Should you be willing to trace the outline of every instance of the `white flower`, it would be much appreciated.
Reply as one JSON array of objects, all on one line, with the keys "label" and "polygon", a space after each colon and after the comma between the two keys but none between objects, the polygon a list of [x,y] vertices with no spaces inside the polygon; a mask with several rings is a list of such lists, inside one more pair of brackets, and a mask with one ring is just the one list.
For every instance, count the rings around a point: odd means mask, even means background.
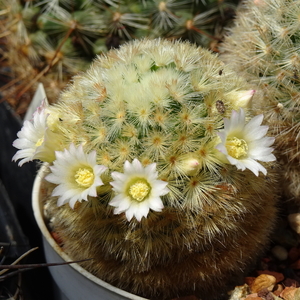
[{"label": "white flower", "polygon": [[37,108],[37,109],[33,115],[32,121],[26,120],[23,125],[21,129],[17,134],[18,138],[13,142],[13,146],[20,150],[16,152],[12,159],[13,161],[22,160],[17,164],[20,166],[27,162],[31,161],[35,159],[39,159],[43,161],[51,162],[55,159],[55,155],[54,151],[56,146],[57,146],[58,140],[54,138],[54,135],[51,131],[47,130],[47,124],[46,122],[48,114],[46,112],[46,104],[44,101],[41,106]]},{"label": "white flower", "polygon": [[76,201],[88,200],[88,196],[97,197],[97,187],[103,185],[100,175],[107,169],[105,166],[96,164],[96,150],[88,154],[84,153],[82,145],[80,145],[77,149],[74,144],[71,144],[69,150],[65,149],[64,151],[55,151],[56,159],[50,167],[51,173],[45,177],[47,181],[57,184],[52,193],[52,196],[59,196],[57,205],[60,206],[68,202],[71,208],[74,208]]},{"label": "white flower", "polygon": [[142,217],[147,217],[150,209],[160,212],[164,207],[160,197],[168,193],[169,189],[166,187],[168,183],[157,179],[158,173],[156,170],[156,164],[154,163],[144,167],[142,165],[138,159],[134,159],[132,163],[126,161],[124,165],[124,173],[114,172],[111,175],[114,181],[111,184],[116,195],[110,202],[110,205],[115,207],[114,212],[115,214],[119,214],[125,212],[128,222],[134,217],[139,221],[141,221]]},{"label": "white flower", "polygon": [[222,142],[215,147],[225,155],[230,164],[235,165],[238,169],[243,170],[247,168],[253,172],[257,177],[260,171],[266,176],[267,171],[258,161],[268,162],[276,160],[275,156],[271,153],[274,149],[270,147],[274,142],[274,137],[267,137],[265,136],[268,130],[268,126],[261,126],[263,115],[259,115],[254,117],[245,125],[245,114],[243,108],[238,111],[232,111],[231,119],[224,119],[224,130],[218,133]]}]

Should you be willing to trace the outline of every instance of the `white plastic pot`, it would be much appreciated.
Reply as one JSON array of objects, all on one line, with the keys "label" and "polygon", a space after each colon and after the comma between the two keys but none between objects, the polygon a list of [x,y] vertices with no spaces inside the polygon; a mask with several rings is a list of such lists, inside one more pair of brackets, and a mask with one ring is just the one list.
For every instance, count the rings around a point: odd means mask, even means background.
[{"label": "white plastic pot", "polygon": [[[75,263],[74,264],[49,267],[50,272],[58,289],[57,288],[55,299],[58,300],[121,300],[125,299],[138,300],[148,300],[146,299],[122,290],[107,283],[88,272],[79,265]],[[65,254],[52,237],[49,232],[45,224],[43,216],[42,195],[40,187],[43,176],[45,172],[45,166],[42,166],[35,179],[32,195],[32,204],[35,218],[43,236],[43,243],[46,261],[49,263],[53,263],[68,262],[73,260],[69,256]]]}]

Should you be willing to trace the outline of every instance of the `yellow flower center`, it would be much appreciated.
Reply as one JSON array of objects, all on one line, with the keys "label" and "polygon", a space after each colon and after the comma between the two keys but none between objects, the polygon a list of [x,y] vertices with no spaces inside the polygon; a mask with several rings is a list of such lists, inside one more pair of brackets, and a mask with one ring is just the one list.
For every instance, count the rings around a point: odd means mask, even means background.
[{"label": "yellow flower center", "polygon": [[81,188],[82,187],[89,187],[93,184],[94,180],[94,174],[92,169],[88,168],[81,168],[77,170],[75,174],[75,180]]},{"label": "yellow flower center", "polygon": [[141,180],[137,180],[134,184],[130,185],[128,192],[131,197],[135,200],[139,201],[139,202],[143,201],[148,194],[149,194],[150,190],[149,183],[148,185],[147,181],[140,179]]},{"label": "yellow flower center", "polygon": [[44,137],[40,138],[36,143],[35,146],[37,147],[41,146],[44,140]]},{"label": "yellow flower center", "polygon": [[245,140],[237,138],[238,137],[235,137],[227,139],[226,144],[227,151],[229,155],[237,159],[239,159],[247,156],[248,150],[248,146]]}]

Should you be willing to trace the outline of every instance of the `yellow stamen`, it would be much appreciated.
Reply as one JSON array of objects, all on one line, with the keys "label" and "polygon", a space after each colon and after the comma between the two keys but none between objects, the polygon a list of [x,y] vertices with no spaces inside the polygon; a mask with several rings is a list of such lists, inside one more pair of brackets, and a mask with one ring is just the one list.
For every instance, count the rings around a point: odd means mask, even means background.
[{"label": "yellow stamen", "polygon": [[89,187],[93,184],[94,180],[94,174],[92,169],[86,168],[81,168],[77,170],[75,174],[75,180],[81,188],[82,187]]},{"label": "yellow stamen", "polygon": [[248,150],[248,146],[245,140],[237,138],[238,137],[235,137],[227,139],[226,144],[227,151],[229,155],[237,159],[243,158],[247,156]]},{"label": "yellow stamen", "polygon": [[40,138],[36,143],[35,146],[37,147],[41,146],[44,140],[44,137]]},{"label": "yellow stamen", "polygon": [[149,194],[150,188],[147,182],[143,180],[139,180],[137,181],[129,187],[129,191],[128,192],[131,197],[135,200],[139,201],[143,201],[148,194]]}]

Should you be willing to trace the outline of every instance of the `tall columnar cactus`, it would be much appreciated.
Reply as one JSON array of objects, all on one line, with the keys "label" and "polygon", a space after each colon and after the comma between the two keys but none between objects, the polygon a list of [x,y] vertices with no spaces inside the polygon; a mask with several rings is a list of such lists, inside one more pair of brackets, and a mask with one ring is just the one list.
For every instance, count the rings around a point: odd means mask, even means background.
[{"label": "tall columnar cactus", "polygon": [[214,48],[213,44],[217,43],[222,39],[223,26],[229,22],[232,18],[237,0],[216,1],[170,0],[165,1],[151,0],[144,1],[96,0],[33,1],[1,0],[0,5],[1,36],[3,48],[1,48],[2,62],[6,61],[8,66],[11,70],[11,80],[4,90],[4,96],[20,113],[25,110],[35,90],[37,82],[43,82],[48,97],[53,103],[63,87],[73,75],[85,70],[95,55],[105,52],[112,47],[116,48],[123,43],[132,39],[146,37],[165,37],[169,39],[179,39],[188,40],[202,46]]},{"label": "tall columnar cactus", "polygon": [[256,1],[245,1],[239,10],[235,25],[230,31],[222,47],[222,58],[234,68],[244,75],[253,84],[259,87],[261,97],[256,97],[256,107],[265,114],[267,121],[273,129],[277,130],[276,142],[278,155],[283,164],[286,198],[295,200],[300,205],[300,85],[300,33],[299,28],[300,0],[258,0]]},{"label": "tall columnar cactus", "polygon": [[94,258],[82,264],[87,269],[104,280],[129,291],[143,296],[164,298],[199,293],[203,299],[212,299],[215,294],[219,295],[230,279],[244,270],[262,253],[275,219],[277,190],[275,160],[271,146],[275,138],[265,136],[269,127],[262,124],[263,115],[253,117],[250,106],[254,91],[239,77],[210,52],[189,43],[171,42],[158,39],[133,42],[96,59],[86,73],[76,76],[70,86],[62,94],[57,104],[39,108],[31,122],[26,121],[14,144],[19,150],[14,157],[20,165],[33,159],[38,159],[49,163],[48,173],[43,184],[43,191],[46,191],[45,208],[52,229],[59,238],[62,247],[73,259]]}]

